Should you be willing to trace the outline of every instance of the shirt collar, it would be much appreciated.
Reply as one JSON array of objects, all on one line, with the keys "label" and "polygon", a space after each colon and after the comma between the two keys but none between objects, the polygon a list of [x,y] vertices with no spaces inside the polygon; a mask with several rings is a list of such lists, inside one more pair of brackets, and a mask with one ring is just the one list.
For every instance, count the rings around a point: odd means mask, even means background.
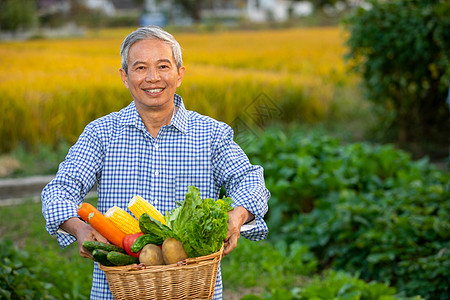
[{"label": "shirt collar", "polygon": [[188,112],[185,107],[182,99],[180,95],[175,94],[174,99],[174,106],[178,108],[174,116],[171,121],[171,126],[175,127],[176,128],[183,133],[187,133],[187,128]]},{"label": "shirt collar", "polygon": [[[145,126],[136,108],[134,101],[132,101],[127,107],[123,108],[120,112],[120,125],[130,125],[142,130],[145,130]],[[179,95],[175,94],[174,97],[174,106],[178,108],[176,112],[171,121],[170,125],[176,128],[181,132],[186,133],[187,129],[188,111],[186,110],[182,99]]]},{"label": "shirt collar", "polygon": [[134,101],[132,101],[129,105],[121,110],[120,109],[119,116],[119,121],[121,125],[129,125],[136,126],[137,124],[137,119],[139,116]]}]

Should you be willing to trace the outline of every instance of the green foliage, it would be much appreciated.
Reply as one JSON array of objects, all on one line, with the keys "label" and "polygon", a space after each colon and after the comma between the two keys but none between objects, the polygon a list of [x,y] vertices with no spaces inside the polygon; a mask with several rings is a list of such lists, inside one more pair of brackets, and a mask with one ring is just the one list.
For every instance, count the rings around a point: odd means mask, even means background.
[{"label": "green foliage", "polygon": [[386,280],[408,294],[419,294],[430,299],[447,299],[450,274],[448,226],[448,200],[438,201],[430,201],[435,195],[427,197],[425,193],[417,193],[413,191],[410,195],[415,198],[414,202],[409,200],[403,191],[398,190],[381,195],[356,195],[356,193],[345,191],[322,200],[310,215],[302,217],[296,225],[291,228],[293,239],[297,238],[310,247],[321,259],[323,264],[330,264],[336,268],[361,273],[361,277],[366,280]]},{"label": "green foliage", "polygon": [[367,93],[367,97],[378,105],[378,115],[380,119],[378,132],[385,136],[391,133],[391,141],[395,140],[405,147],[408,145],[417,147],[412,149],[422,156],[425,145],[431,144],[428,154],[448,150],[448,133],[450,130],[449,109],[445,101],[449,86],[450,74],[450,2],[437,0],[409,0],[381,1],[371,0],[371,9],[358,9],[345,23],[350,34],[347,43],[349,50],[347,58],[355,62],[355,70],[363,74],[363,82]]},{"label": "green foliage", "polygon": [[[222,275],[225,287],[230,288],[242,286],[249,287],[257,286],[266,289],[274,289],[281,286],[288,286],[293,287],[301,278],[301,276],[308,276],[314,273],[317,269],[317,260],[307,247],[297,242],[287,244],[284,240],[273,244],[266,241],[255,242],[240,238],[237,246],[230,255],[226,256],[222,261]],[[236,270],[244,270],[241,272],[236,272]]]},{"label": "green foliage", "polygon": [[52,285],[41,281],[35,258],[31,256],[28,252],[15,248],[11,240],[2,240],[0,243],[0,299],[58,299],[50,296],[46,296]]},{"label": "green foliage", "polygon": [[240,300],[275,299],[279,300],[281,299],[292,300],[296,299],[301,300],[327,300],[331,299],[338,300],[404,300],[408,299],[413,300],[417,300],[424,299],[419,296],[408,298],[396,295],[396,289],[388,286],[388,284],[376,282],[366,282],[360,279],[356,276],[352,276],[346,272],[330,270],[325,272],[322,276],[318,275],[314,276],[313,280],[305,284],[305,286],[300,288],[296,288],[289,290],[279,288],[272,290],[272,293],[261,298],[254,295],[245,296]]},{"label": "green foliage", "polygon": [[89,297],[90,289],[92,267],[84,268],[88,265],[79,264],[77,257],[69,257],[65,256],[61,257],[61,253],[44,249],[37,247],[32,250],[23,250],[14,245],[12,241],[7,239],[2,239],[0,242],[0,299],[34,299],[85,299]]},{"label": "green foliage", "polygon": [[377,146],[372,146],[366,143],[357,143],[341,145],[338,139],[322,134],[308,134],[303,130],[293,127],[287,130],[277,127],[271,127],[245,148],[253,163],[263,165],[265,172],[266,182],[272,194],[270,216],[270,227],[278,231],[283,224],[299,213],[311,211],[316,204],[315,200],[327,195],[331,192],[349,189],[361,192],[369,192],[391,187],[396,182],[400,187],[405,173],[411,172],[412,178],[420,178],[427,175],[426,169],[427,161],[423,160],[415,164],[425,166],[418,169],[412,164],[410,156],[406,152],[397,151],[391,145]]},{"label": "green foliage", "polygon": [[[21,257],[25,260],[24,264],[32,275],[28,278],[27,287],[37,292],[44,282],[45,292],[48,298],[31,298],[34,299],[64,299],[81,300],[89,298],[92,280],[92,275],[93,263],[89,260],[79,256],[78,247],[76,243],[64,249],[60,248],[54,237],[51,237],[45,230],[45,222],[40,211],[41,207],[41,203],[34,203],[29,202],[9,207],[4,206],[0,207],[0,245],[8,245],[7,239],[14,241],[13,253],[19,252]],[[7,252],[2,252],[0,256],[0,260],[8,256]],[[9,246],[0,246],[8,248]]]},{"label": "green foliage", "polygon": [[63,161],[70,147],[67,142],[60,142],[54,147],[42,144],[37,147],[34,151],[29,151],[29,148],[22,146],[16,148],[12,152],[8,153],[10,157],[20,162],[18,167],[13,170],[11,177],[18,177],[38,175],[50,175],[56,173],[60,162]]},{"label": "green foliage", "polygon": [[323,268],[329,266],[353,272],[359,272],[364,280],[388,281],[409,295],[419,294],[431,299],[447,299],[450,282],[450,183],[450,174],[440,171],[428,164],[427,160],[412,161],[409,155],[388,145],[374,147],[364,143],[341,145],[338,140],[322,135],[308,135],[298,129],[284,130],[272,128],[247,147],[253,163],[262,164],[265,169],[266,183],[272,194],[268,223],[271,230],[270,240],[282,239],[290,243],[296,241],[308,246],[317,256]]},{"label": "green foliage", "polygon": [[37,19],[37,13],[36,9],[35,2],[31,0],[0,0],[0,30],[8,30],[15,31],[21,29],[25,29],[30,27],[36,23]]}]

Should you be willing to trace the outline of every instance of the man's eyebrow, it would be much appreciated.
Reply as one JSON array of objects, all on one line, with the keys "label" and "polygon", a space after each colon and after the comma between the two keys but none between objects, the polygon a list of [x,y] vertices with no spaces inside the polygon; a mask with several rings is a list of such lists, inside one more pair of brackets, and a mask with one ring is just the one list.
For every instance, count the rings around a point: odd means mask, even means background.
[{"label": "man's eyebrow", "polygon": [[172,61],[169,59],[162,59],[158,60],[158,63],[164,62],[167,63],[172,64]]},{"label": "man's eyebrow", "polygon": [[[156,62],[161,63],[163,63],[161,62],[172,64],[172,61],[169,59],[160,59]],[[133,62],[132,66],[135,66],[139,64],[146,64],[146,62],[144,61],[138,60],[134,62]]]},{"label": "man's eyebrow", "polygon": [[145,64],[145,62],[138,60],[137,60],[131,64],[133,65],[131,66],[135,66],[139,64]]}]

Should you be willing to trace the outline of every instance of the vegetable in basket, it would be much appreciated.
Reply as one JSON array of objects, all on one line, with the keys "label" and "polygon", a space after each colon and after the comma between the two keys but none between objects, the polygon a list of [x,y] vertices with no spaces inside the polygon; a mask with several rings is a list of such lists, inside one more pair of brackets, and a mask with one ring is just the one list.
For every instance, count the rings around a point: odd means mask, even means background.
[{"label": "vegetable in basket", "polygon": [[138,239],[145,234],[141,232],[137,232],[139,233],[130,234],[126,235],[123,240],[123,246],[127,254],[135,257],[138,258],[140,253],[140,252],[138,251],[142,249],[138,249],[137,251],[132,251],[132,246],[135,242]]},{"label": "vegetable in basket", "polygon": [[103,236],[107,239],[113,244],[119,247],[123,248],[123,238],[127,235],[118,228],[90,203],[84,202],[78,206],[77,211],[78,215],[85,221],[87,222]]},{"label": "vegetable in basket", "polygon": [[165,218],[166,225],[152,217],[147,213],[143,213],[139,219],[139,224],[140,228],[145,235],[139,237],[131,247],[132,252],[136,252],[140,250],[147,244],[153,244],[160,245],[168,238],[174,238],[182,243],[184,250],[189,257],[197,257],[211,254],[219,251],[222,246],[224,240],[227,236],[228,226],[228,211],[232,210],[232,199],[227,197],[216,200],[208,198],[201,200],[199,189],[194,186],[189,186],[188,191],[185,196],[185,200],[177,203],[178,206],[171,211],[166,213]]},{"label": "vegetable in basket", "polygon": [[143,248],[139,256],[139,262],[144,264],[147,266],[164,265],[165,263],[163,259],[162,251],[160,247],[156,245],[152,244],[148,244],[143,247]]},{"label": "vegetable in basket", "polygon": [[188,256],[185,251],[182,243],[174,238],[168,238],[163,242],[162,249],[162,256],[165,264],[175,264],[179,262],[188,258]]},{"label": "vegetable in basket", "polygon": [[165,219],[167,224],[183,244],[184,249],[189,257],[197,257],[211,254],[219,251],[222,246],[224,240],[227,236],[228,226],[228,211],[232,210],[232,199],[227,197],[216,200],[208,198],[201,200],[199,189],[194,186],[189,186],[187,194],[185,196],[185,200],[177,203],[178,206],[169,213],[166,213]]},{"label": "vegetable in basket", "polygon": [[150,216],[148,213],[143,213],[139,219],[139,226],[142,232],[153,237],[155,239],[153,243],[156,244],[161,244],[166,238],[170,237],[174,237],[178,239],[177,237],[171,228],[163,224],[159,221]]},{"label": "vegetable in basket", "polygon": [[124,249],[111,244],[95,241],[85,241],[82,246],[92,253],[95,261],[105,266],[119,266],[137,263],[140,262],[138,258],[126,254]]}]

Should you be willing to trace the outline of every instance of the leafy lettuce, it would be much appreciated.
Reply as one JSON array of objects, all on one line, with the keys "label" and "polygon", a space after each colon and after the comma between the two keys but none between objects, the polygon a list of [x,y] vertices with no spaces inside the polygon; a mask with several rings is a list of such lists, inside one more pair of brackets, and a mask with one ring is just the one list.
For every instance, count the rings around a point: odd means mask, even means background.
[{"label": "leafy lettuce", "polygon": [[231,205],[233,202],[231,198],[226,197],[216,200],[208,198],[201,200],[199,189],[194,186],[189,186],[187,194],[185,196],[185,200],[177,203],[177,207],[173,209],[170,213],[166,213],[165,218],[167,225],[175,234],[183,244],[184,249],[189,257],[196,257],[211,254],[220,250],[224,240],[227,236],[228,226],[228,211],[233,209]]}]

